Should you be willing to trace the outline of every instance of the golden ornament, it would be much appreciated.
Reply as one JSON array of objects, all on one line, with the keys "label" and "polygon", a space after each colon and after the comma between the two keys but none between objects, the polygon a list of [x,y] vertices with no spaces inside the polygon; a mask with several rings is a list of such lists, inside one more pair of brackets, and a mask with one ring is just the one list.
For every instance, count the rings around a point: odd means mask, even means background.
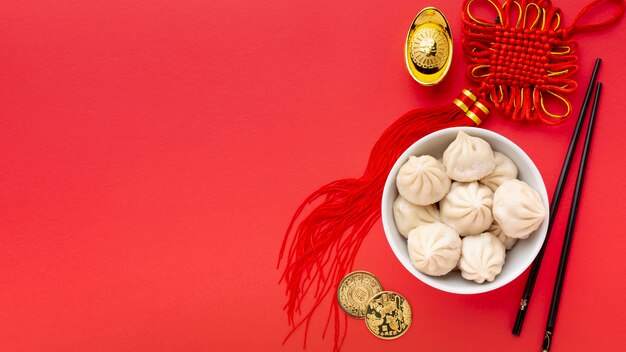
[{"label": "golden ornament", "polygon": [[453,45],[451,31],[448,23],[444,15],[437,9],[433,7],[428,7],[420,11],[413,21],[407,35],[405,46],[405,61],[410,74],[418,83],[427,86],[439,83],[447,73],[451,65],[453,50]]}]

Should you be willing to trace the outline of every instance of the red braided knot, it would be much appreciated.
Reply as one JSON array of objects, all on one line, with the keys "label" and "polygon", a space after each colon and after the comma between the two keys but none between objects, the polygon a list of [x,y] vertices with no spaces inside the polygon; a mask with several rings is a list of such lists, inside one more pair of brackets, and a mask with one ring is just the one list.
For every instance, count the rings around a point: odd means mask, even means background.
[{"label": "red braided knot", "polygon": [[[490,100],[494,108],[515,120],[532,120],[539,119],[550,124],[561,123],[571,115],[571,104],[563,95],[573,92],[578,84],[570,78],[579,70],[576,64],[577,57],[573,54],[577,51],[577,43],[566,36],[567,31],[561,28],[561,9],[551,7],[550,1],[511,1],[502,5],[495,1],[486,0],[496,11],[496,22],[492,23],[477,18],[471,13],[478,0],[466,0],[464,4],[463,21],[463,48],[470,63],[465,73],[471,82],[479,86],[478,93],[482,98]],[[548,97],[564,106],[559,113],[552,112],[546,101]]]}]

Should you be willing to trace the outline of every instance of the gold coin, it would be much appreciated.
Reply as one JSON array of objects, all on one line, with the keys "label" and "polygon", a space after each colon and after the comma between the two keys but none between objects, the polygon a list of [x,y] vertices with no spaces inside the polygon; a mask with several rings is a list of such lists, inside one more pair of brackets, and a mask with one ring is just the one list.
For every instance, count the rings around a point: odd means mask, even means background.
[{"label": "gold coin", "polygon": [[382,339],[394,339],[399,337],[407,331],[412,321],[412,312],[410,306],[404,297],[397,293],[389,291],[382,291],[372,297],[368,303],[366,313],[365,322],[369,330],[376,336]]},{"label": "gold coin", "polygon": [[371,297],[382,291],[382,286],[376,277],[369,272],[361,271],[355,271],[344,277],[339,285],[337,292],[337,296],[338,302],[343,311],[349,315],[356,318],[364,318],[366,313],[367,304]]}]

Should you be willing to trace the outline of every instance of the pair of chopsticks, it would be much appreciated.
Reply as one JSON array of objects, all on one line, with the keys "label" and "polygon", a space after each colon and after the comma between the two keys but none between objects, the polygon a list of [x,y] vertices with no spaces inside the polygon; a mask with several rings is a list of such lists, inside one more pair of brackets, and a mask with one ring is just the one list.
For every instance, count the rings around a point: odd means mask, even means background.
[{"label": "pair of chopsticks", "polygon": [[575,128],[552,200],[546,239],[543,244],[540,251],[532,265],[522,298],[512,333],[516,336],[520,334],[522,326],[546,248],[548,240],[556,215],[580,134],[586,113],[595,88],[595,95],[582,154],[575,188],[558,269],[542,348],[543,352],[549,351],[553,334],[569,255],[584,178],[587,159],[593,132],[602,83],[595,83],[601,61],[598,57],[595,64]]}]

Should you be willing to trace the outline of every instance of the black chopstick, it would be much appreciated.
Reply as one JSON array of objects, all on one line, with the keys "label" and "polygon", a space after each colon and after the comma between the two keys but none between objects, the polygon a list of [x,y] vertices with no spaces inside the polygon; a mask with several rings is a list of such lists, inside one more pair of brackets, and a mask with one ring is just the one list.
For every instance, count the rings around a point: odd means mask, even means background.
[{"label": "black chopstick", "polygon": [[512,332],[515,335],[519,335],[523,324],[526,313],[542,261],[547,245],[547,244],[556,215],[572,161],[589,103],[590,102],[601,61],[601,59],[597,58],[595,64],[578,118],[566,156],[551,203],[548,227],[546,237],[542,246],[531,267]]},{"label": "black chopstick", "polygon": [[552,340],[560,299],[563,287],[564,279],[576,220],[581,191],[583,186],[588,154],[592,138],[597,109],[601,91],[602,83],[597,83],[595,97],[592,109],[583,150],[571,207],[565,236],[558,269],[553,292],[551,305],[542,347],[542,352],[548,352],[550,348]]}]

